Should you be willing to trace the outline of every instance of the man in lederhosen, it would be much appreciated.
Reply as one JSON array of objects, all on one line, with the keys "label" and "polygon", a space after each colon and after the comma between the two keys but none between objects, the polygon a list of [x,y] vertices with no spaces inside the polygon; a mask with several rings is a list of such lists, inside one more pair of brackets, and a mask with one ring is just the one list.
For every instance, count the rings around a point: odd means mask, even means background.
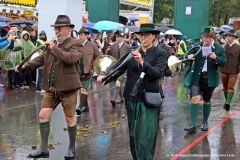
[{"label": "man in lederhosen", "polygon": [[190,133],[196,133],[196,124],[201,96],[202,96],[203,100],[202,112],[202,122],[201,131],[208,131],[208,120],[211,110],[211,98],[214,90],[219,84],[219,74],[218,67],[224,67],[226,63],[226,59],[225,52],[224,48],[215,42],[213,38],[215,36],[214,31],[212,27],[206,27],[202,33],[201,31],[203,42],[196,44],[209,49],[205,53],[203,48],[198,55],[194,57],[196,50],[193,50],[187,54],[189,60],[195,60],[194,65],[194,69],[192,72],[192,76],[190,90],[191,101],[190,108],[190,123],[188,127],[184,128],[184,130]]},{"label": "man in lederhosen", "polygon": [[[116,42],[112,45],[110,49],[109,49],[107,54],[112,56],[117,60],[124,55],[127,50],[130,46],[124,42],[123,37],[124,39],[124,33],[122,31],[118,30],[117,30],[114,35],[116,38]],[[115,106],[116,104],[117,103],[123,103],[123,96],[121,92],[121,84],[124,78],[124,75],[121,75],[116,81],[116,87],[114,97],[112,101],[111,99],[112,106]],[[117,102],[116,101],[116,97],[117,99],[118,95],[120,96],[120,100]]]},{"label": "man in lederhosen", "polygon": [[88,40],[88,37],[90,33],[87,28],[84,27],[79,30],[81,31],[78,32],[80,39],[81,43],[82,41],[83,47],[82,56],[80,60],[80,79],[82,83],[82,87],[80,91],[80,104],[76,111],[79,116],[81,113],[82,112],[87,112],[89,111],[88,100],[87,102],[88,97],[88,93],[92,76],[91,76],[93,73],[93,63],[94,59],[100,55],[102,55],[101,54],[95,43]]},{"label": "man in lederhosen", "polygon": [[[41,147],[33,153],[29,154],[28,158],[49,158],[48,142],[50,131],[50,118],[52,113],[61,102],[65,116],[65,117],[68,126],[69,142],[68,150],[64,157],[66,159],[74,159],[76,154],[75,149],[75,145],[77,130],[77,126],[75,118],[75,110],[77,102],[77,96],[79,88],[82,86],[79,77],[79,60],[81,57],[82,47],[81,43],[70,36],[71,28],[75,25],[71,23],[70,18],[66,15],[59,15],[56,20],[54,24],[50,26],[55,28],[53,28],[57,36],[55,41],[46,41],[45,44],[49,46],[46,51],[32,60],[24,64],[21,69],[27,72],[32,71],[44,65],[44,73],[43,78],[42,87],[46,92],[43,97],[41,107],[39,114],[39,123],[41,139]],[[17,65],[14,71],[19,72]],[[62,115],[61,118],[64,118]]]},{"label": "man in lederhosen", "polygon": [[225,66],[224,67],[220,67],[219,69],[221,73],[221,77],[223,86],[223,90],[225,99],[224,107],[223,108],[227,111],[229,111],[230,107],[230,103],[233,97],[234,93],[234,88],[238,77],[239,79],[240,75],[240,46],[234,41],[236,36],[235,31],[233,30],[231,30],[226,34],[227,38],[227,42],[228,42],[224,47],[226,51],[225,54],[226,54],[227,62]]}]

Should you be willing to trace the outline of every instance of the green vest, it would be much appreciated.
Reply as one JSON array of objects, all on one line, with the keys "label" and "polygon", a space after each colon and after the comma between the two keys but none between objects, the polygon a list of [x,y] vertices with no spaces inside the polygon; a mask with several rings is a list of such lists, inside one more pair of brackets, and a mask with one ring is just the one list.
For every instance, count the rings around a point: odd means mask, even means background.
[{"label": "green vest", "polygon": [[48,85],[56,85],[56,78],[55,73],[54,64],[53,62],[52,67],[50,73],[50,78],[49,82],[50,84]]},{"label": "green vest", "polygon": [[184,55],[185,54],[182,49],[181,46],[181,44],[184,44],[185,52],[187,49],[186,43],[182,40],[181,40],[178,47],[178,55]]},{"label": "green vest", "polygon": [[[49,85],[55,85],[56,87],[56,81],[55,70],[54,65],[55,61],[54,63],[53,61],[50,73],[50,77],[48,78],[50,78],[49,83]],[[63,41],[64,42],[70,38],[68,38]],[[40,42],[41,44],[41,41]],[[44,43],[45,43],[45,42],[44,41]]]}]

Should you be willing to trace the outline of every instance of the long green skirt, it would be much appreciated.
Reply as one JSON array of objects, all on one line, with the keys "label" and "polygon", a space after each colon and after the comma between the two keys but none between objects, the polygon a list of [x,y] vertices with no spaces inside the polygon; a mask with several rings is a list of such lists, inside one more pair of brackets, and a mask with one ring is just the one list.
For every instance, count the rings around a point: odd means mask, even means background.
[{"label": "long green skirt", "polygon": [[159,108],[155,108],[147,107],[144,102],[139,102],[127,101],[125,102],[126,106],[128,119],[129,130],[130,136],[130,147],[132,155],[134,160],[152,160],[154,155],[156,143],[159,124],[159,120],[160,106]]}]

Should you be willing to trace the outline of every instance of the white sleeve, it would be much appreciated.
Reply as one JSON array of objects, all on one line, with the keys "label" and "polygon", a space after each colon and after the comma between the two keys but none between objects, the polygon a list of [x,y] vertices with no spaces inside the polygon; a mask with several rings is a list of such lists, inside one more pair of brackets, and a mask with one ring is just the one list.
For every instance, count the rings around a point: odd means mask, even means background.
[{"label": "white sleeve", "polygon": [[104,42],[103,40],[102,45],[100,41],[100,40],[97,39],[96,41],[98,45],[102,50],[104,46]]}]

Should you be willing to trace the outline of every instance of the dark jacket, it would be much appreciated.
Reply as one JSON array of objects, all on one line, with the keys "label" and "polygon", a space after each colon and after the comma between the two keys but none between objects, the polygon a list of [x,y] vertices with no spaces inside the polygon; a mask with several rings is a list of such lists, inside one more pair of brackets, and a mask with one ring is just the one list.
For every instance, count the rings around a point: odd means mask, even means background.
[{"label": "dark jacket", "polygon": [[[212,53],[213,51],[216,55],[216,60],[211,59],[208,55],[207,58],[207,73],[208,83],[208,87],[217,87],[219,84],[219,72],[218,67],[224,67],[226,63],[225,49],[221,46],[215,42],[213,43],[214,49],[212,46]],[[202,71],[203,66],[205,61],[205,59],[202,54],[202,51],[200,51],[200,53],[195,57],[194,70],[192,77],[191,84],[195,85],[199,85],[200,75]],[[186,56],[191,54],[195,54],[196,53],[198,48],[189,52]],[[201,43],[195,44],[198,45],[203,46],[203,42],[199,42]]]},{"label": "dark jacket", "polygon": [[[120,76],[127,70],[127,80],[125,86],[124,93],[124,97],[126,100],[135,101],[144,101],[144,91],[151,92],[159,92],[159,87],[160,87],[159,83],[159,79],[163,76],[164,76],[164,72],[166,65],[166,51],[157,47],[152,47],[152,49],[149,49],[144,59],[144,62],[143,67],[133,58],[122,68],[113,76],[112,80],[115,80]],[[139,90],[137,95],[133,98],[129,97],[132,90],[142,71],[145,72],[145,76],[143,80],[143,84]],[[132,47],[128,50],[133,49],[137,47]]]},{"label": "dark jacket", "polygon": [[81,84],[79,74],[79,59],[81,58],[82,50],[83,47],[81,43],[75,39],[71,37],[67,38],[63,43],[58,45],[58,48],[56,45],[51,49],[49,48],[39,56],[30,61],[25,63],[25,71],[28,72],[32,71],[43,65],[44,65],[44,74],[43,78],[42,87],[44,90],[48,91],[49,87],[49,83],[50,73],[53,63],[54,65],[56,80],[56,90],[59,91],[68,91],[80,88]]},{"label": "dark jacket", "polygon": [[224,48],[225,48],[225,52],[227,60],[227,61],[226,65],[222,68],[223,67],[219,67],[219,70],[224,73],[226,73],[235,74],[240,73],[240,47],[239,45],[235,43],[231,48],[229,45],[230,44],[226,44]]}]

